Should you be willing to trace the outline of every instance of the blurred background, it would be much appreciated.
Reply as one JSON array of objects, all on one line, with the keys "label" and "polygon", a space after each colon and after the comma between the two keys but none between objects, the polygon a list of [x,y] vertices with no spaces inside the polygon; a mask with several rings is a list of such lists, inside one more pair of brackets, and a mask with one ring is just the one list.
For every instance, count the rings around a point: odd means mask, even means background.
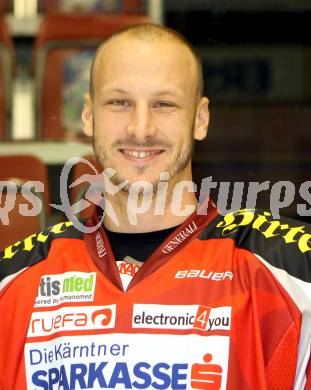
[{"label": "blurred background", "polygon": [[[0,221],[0,249],[12,242],[65,218],[64,214],[50,207],[50,203],[61,204],[59,178],[64,162],[75,156],[85,156],[99,169],[94,160],[90,141],[83,136],[80,115],[83,103],[82,95],[88,88],[90,63],[97,45],[114,31],[131,24],[151,21],[169,26],[184,34],[201,53],[204,69],[205,93],[210,99],[211,123],[207,139],[196,144],[194,154],[194,177],[199,189],[203,178],[211,175],[214,182],[228,182],[228,211],[230,207],[235,182],[243,182],[242,207],[246,202],[249,182],[265,183],[257,199],[257,207],[270,209],[272,186],[275,196],[280,195],[280,214],[311,222],[311,159],[309,150],[311,137],[311,39],[311,0],[54,0],[0,0],[0,180],[12,183],[1,186]],[[74,181],[85,173],[95,173],[85,162],[72,169],[70,179]],[[86,183],[70,190],[71,203],[75,203],[84,196],[87,187]],[[44,189],[23,187],[24,182],[38,180],[44,183]],[[28,204],[29,217],[21,217],[20,205]],[[34,196],[40,200],[37,213],[31,211],[34,206]],[[90,214],[92,207],[79,213],[82,218]],[[217,202],[219,186],[211,192]]]}]

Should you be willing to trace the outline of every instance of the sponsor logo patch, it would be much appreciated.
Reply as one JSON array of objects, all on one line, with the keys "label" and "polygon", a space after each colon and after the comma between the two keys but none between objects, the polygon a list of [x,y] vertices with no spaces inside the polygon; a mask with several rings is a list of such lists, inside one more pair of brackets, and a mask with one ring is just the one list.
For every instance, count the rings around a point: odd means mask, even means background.
[{"label": "sponsor logo patch", "polygon": [[229,346],[229,336],[180,335],[142,334],[103,334],[97,335],[63,337],[45,342],[29,343],[25,345],[25,364],[28,389],[47,389],[51,390],[62,389],[183,389],[207,389],[222,390],[226,389],[227,381]]},{"label": "sponsor logo patch", "polygon": [[96,282],[96,273],[70,272],[65,272],[67,273],[52,275],[45,275],[41,277],[40,283],[38,289],[38,293],[35,302],[35,307],[54,306],[58,305],[64,302],[82,302],[93,301]]},{"label": "sponsor logo patch", "polygon": [[62,332],[67,331],[74,331],[93,330],[113,328],[115,326],[116,308],[115,304],[108,306],[90,306],[64,307],[57,310],[40,312],[33,312],[31,318],[27,336],[30,337],[40,337]]},{"label": "sponsor logo patch", "polygon": [[231,322],[231,307],[221,307],[213,308],[200,305],[164,305],[142,304],[134,304],[133,310],[132,327],[137,328],[168,329],[188,330],[195,329],[206,331],[223,330],[230,330]]}]

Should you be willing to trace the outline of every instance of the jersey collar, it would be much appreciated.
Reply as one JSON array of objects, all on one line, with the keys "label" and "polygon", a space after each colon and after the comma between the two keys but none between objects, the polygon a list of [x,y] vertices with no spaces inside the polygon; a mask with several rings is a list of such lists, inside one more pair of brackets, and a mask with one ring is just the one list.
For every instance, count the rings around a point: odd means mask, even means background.
[{"label": "jersey collar", "polygon": [[[179,225],[147,259],[139,270],[134,276],[128,287],[127,291],[134,287],[141,281],[158,269],[177,253],[185,247],[191,241],[197,237],[218,214],[214,203],[208,198],[198,209],[185,220],[183,224]],[[101,224],[98,230],[94,232],[84,234],[84,238],[88,252],[95,265],[108,280],[119,289],[123,291],[121,280],[114,255],[108,238],[104,226]],[[97,225],[101,218],[103,211],[101,208],[97,207],[96,211],[93,216],[88,222],[88,226],[92,227]]]}]

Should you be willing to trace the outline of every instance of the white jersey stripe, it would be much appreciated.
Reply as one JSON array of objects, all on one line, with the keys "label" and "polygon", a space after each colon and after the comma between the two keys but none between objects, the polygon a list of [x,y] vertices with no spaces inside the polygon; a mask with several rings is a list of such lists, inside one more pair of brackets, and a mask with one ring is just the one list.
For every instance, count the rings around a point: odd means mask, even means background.
[{"label": "white jersey stripe", "polygon": [[5,288],[8,283],[15,278],[21,273],[25,271],[25,270],[29,268],[30,267],[25,267],[17,272],[6,277],[1,281],[0,282],[0,292]]}]

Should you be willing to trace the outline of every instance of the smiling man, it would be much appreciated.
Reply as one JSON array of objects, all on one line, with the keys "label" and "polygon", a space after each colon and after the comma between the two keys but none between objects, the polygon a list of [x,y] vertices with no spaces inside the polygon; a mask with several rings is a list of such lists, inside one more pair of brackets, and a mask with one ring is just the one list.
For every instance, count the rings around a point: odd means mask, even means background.
[{"label": "smiling man", "polygon": [[[117,184],[128,181],[127,190],[131,184],[141,180],[149,181],[156,189],[162,172],[167,172],[169,180],[167,199],[171,198],[173,189],[178,182],[192,180],[191,157],[193,141],[205,139],[209,120],[208,99],[202,96],[202,74],[201,63],[195,52],[183,38],[175,32],[148,25],[136,29],[132,29],[115,36],[100,46],[92,66],[91,93],[85,96],[85,105],[82,117],[86,134],[94,137],[94,147],[95,155],[104,168],[114,168],[117,174],[111,179]],[[121,215],[123,231],[146,231],[159,230],[177,225],[184,220],[172,213],[169,206],[166,210],[166,218],[155,218],[154,207],[149,207],[150,213],[144,213],[136,226],[129,225],[127,215]],[[117,197],[109,197],[115,208],[127,210],[128,194],[124,192]],[[186,205],[196,205],[197,201],[193,192],[186,192],[181,202]],[[119,228],[109,226],[114,230]]]},{"label": "smiling man", "polygon": [[[269,212],[242,210],[221,217],[209,198],[199,204],[192,188],[191,156],[193,141],[205,139],[209,120],[208,99],[202,96],[203,87],[201,62],[191,45],[175,31],[152,24],[131,27],[114,35],[99,47],[92,65],[90,91],[86,94],[82,118],[86,134],[93,137],[95,154],[105,171],[114,174],[102,177],[115,190],[105,192],[105,214],[99,206],[94,215],[87,223],[90,229],[84,235],[70,222],[64,222],[12,245],[0,255],[0,389],[152,389],[309,390],[311,385],[310,343],[311,337],[311,228],[289,219],[274,220]],[[130,218],[134,197],[139,204],[140,212],[134,224]],[[108,216],[108,207],[115,211],[117,222]],[[146,193],[150,202],[144,207]]]}]

